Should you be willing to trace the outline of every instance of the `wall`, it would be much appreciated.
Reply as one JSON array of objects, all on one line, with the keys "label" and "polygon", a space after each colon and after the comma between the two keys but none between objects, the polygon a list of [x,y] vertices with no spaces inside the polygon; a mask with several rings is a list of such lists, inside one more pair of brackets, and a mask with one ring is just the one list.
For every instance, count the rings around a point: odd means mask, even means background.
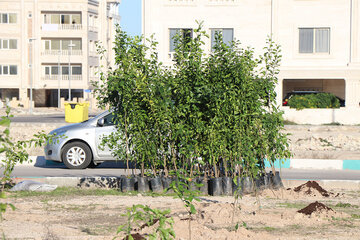
[{"label": "wall", "polygon": [[288,107],[281,107],[284,111],[284,119],[298,124],[313,124],[317,125],[321,124],[338,123],[348,125],[352,125],[359,124],[360,120],[360,108],[350,108],[328,109],[306,109],[300,110],[292,109]]}]

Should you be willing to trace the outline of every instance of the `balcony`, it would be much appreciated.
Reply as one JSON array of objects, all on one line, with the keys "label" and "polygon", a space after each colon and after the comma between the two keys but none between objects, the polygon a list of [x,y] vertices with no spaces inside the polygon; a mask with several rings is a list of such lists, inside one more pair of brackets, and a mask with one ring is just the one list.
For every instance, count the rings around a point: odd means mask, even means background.
[{"label": "balcony", "polygon": [[83,54],[82,50],[70,50],[72,51],[66,50],[43,50],[41,53],[42,56],[59,56],[60,53],[60,56],[77,55],[79,56],[83,55]]},{"label": "balcony", "polygon": [[[42,80],[55,80],[53,81],[59,80],[59,76],[57,75],[44,75],[46,76],[42,76]],[[82,80],[82,75],[70,75],[70,80]],[[69,80],[69,75],[60,75],[60,80]]]},{"label": "balcony", "polygon": [[82,30],[82,24],[42,24],[42,30],[45,31],[54,31],[71,30]]}]

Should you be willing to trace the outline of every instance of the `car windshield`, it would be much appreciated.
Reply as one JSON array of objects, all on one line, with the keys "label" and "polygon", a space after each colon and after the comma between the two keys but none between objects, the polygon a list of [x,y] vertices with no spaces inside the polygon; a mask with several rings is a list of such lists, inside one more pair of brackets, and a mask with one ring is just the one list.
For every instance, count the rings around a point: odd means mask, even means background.
[{"label": "car windshield", "polygon": [[115,125],[115,115],[112,113],[110,113],[104,117],[104,126],[108,126]]}]

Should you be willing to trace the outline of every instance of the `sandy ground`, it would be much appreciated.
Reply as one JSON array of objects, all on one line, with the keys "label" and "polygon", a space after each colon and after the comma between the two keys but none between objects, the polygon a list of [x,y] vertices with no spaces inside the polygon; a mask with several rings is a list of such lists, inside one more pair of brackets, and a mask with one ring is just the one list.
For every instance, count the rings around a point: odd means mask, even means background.
[{"label": "sandy ground", "polygon": [[[234,197],[217,197],[203,196],[201,201],[196,204],[197,213],[193,217],[191,223],[192,239],[265,239],[282,239],[286,240],[299,239],[309,240],[318,239],[360,239],[360,192],[355,192],[340,190],[333,190],[329,197],[325,197],[313,189],[311,193],[307,193],[308,189],[304,188],[300,191],[288,190],[283,189],[278,191],[268,190],[263,191],[257,196],[246,195],[234,206]],[[122,214],[126,213],[126,208],[136,204],[144,204],[154,208],[172,210],[168,216],[173,218],[176,239],[189,239],[188,217],[185,209],[180,201],[169,196],[158,197],[144,196],[138,194],[134,196],[85,196],[73,195],[61,197],[52,197],[46,196],[11,198],[10,199],[17,209],[13,211],[7,211],[0,225],[0,232],[3,231],[7,239],[112,239],[116,236],[123,240],[125,234],[116,234],[117,227],[126,222],[126,218]],[[299,213],[297,211],[317,201],[324,204],[333,210],[316,210],[310,215]],[[146,234],[152,232],[158,223],[153,227],[146,227],[142,230],[134,229],[132,233]],[[239,224],[239,229],[235,230],[235,224]]]},{"label": "sandy ground", "polygon": [[319,126],[313,125],[314,126],[304,125],[287,125],[285,128],[289,138],[290,149],[295,158],[324,159],[360,159],[360,126],[329,126],[323,125]]}]

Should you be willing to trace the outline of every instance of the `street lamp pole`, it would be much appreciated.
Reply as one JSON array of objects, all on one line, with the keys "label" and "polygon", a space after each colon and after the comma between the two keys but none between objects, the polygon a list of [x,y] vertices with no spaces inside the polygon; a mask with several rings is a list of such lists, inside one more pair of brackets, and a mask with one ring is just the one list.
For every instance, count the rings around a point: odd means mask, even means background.
[{"label": "street lamp pole", "polygon": [[30,45],[29,52],[29,58],[30,76],[30,93],[29,114],[33,114],[33,96],[32,92],[33,88],[33,78],[32,61],[32,41],[34,41],[37,39],[35,38],[30,38],[29,41]]},{"label": "street lamp pole", "polygon": [[69,59],[68,66],[68,76],[69,80],[68,78],[69,84],[69,96],[68,100],[70,103],[71,99],[71,72],[70,57],[72,49],[73,46],[74,48],[75,44],[69,44],[68,47],[68,53],[69,57],[68,61]]},{"label": "street lamp pole", "polygon": [[58,54],[58,108],[61,108],[61,103],[60,88],[60,83],[61,79],[60,79],[61,77],[60,72],[61,74],[60,63],[60,56],[61,52],[59,49]]}]

